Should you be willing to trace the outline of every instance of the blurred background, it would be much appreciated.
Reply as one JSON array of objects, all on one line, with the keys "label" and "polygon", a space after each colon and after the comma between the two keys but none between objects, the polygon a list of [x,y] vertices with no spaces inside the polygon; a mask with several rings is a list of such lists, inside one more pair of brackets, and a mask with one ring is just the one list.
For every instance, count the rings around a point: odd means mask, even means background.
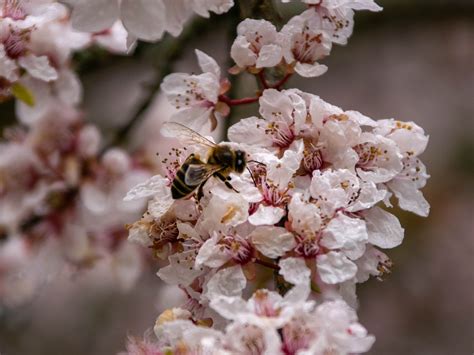
[{"label": "blurred background", "polygon": [[[424,193],[431,206],[430,216],[425,219],[396,210],[407,233],[403,245],[387,253],[395,263],[394,271],[384,282],[370,281],[359,287],[360,320],[378,338],[370,354],[392,355],[397,354],[461,355],[474,354],[474,2],[470,0],[378,0],[385,10],[381,13],[356,13],[354,34],[346,47],[335,46],[331,56],[323,62],[330,70],[322,77],[309,80],[293,77],[289,85],[319,95],[325,100],[345,109],[354,109],[374,118],[393,118],[416,121],[430,136],[430,144],[422,157],[431,176]],[[150,263],[134,287],[126,293],[117,287],[107,267],[74,276],[60,275],[43,287],[32,301],[18,307],[0,309],[0,351],[2,355],[31,354],[113,354],[123,349],[126,335],[140,335],[153,324],[159,311],[179,303],[173,290],[163,285],[155,275],[157,264]],[[178,43],[169,38],[157,45],[140,45],[131,57],[112,56],[98,50],[80,54],[76,58],[85,89],[84,109],[87,119],[99,125],[109,137],[122,128],[136,109],[147,88],[155,85],[154,74],[157,68],[163,71],[198,71],[192,48],[198,48],[214,56],[224,68],[227,64],[225,45],[230,34],[228,14],[191,24]],[[123,144],[133,147],[139,142],[148,141],[147,153],[152,154],[168,149],[158,136],[159,124],[168,118],[170,109],[159,94],[127,140],[122,138]],[[241,97],[252,93],[253,84],[244,77],[234,85]],[[1,106],[2,126],[13,117],[11,105]],[[177,46],[170,58],[177,61],[171,68],[162,52],[170,45]],[[283,18],[299,10],[296,5],[280,5]],[[256,112],[256,105],[234,113],[234,119]]]}]

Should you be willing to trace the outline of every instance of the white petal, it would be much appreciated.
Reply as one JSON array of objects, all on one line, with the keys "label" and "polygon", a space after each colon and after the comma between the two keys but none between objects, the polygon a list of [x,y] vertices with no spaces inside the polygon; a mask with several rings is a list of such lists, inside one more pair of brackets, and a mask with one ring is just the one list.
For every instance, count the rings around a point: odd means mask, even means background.
[{"label": "white petal", "polygon": [[257,58],[257,54],[250,48],[250,44],[244,36],[238,36],[233,43],[231,50],[231,57],[239,67],[244,68],[248,66],[252,66],[255,65]]},{"label": "white petal", "polygon": [[301,258],[290,257],[280,260],[279,265],[280,267],[279,274],[283,276],[286,281],[291,283],[295,285],[302,284],[309,284],[311,273],[310,269],[306,265],[305,261]]},{"label": "white petal", "polygon": [[171,194],[167,191],[166,195],[162,194],[157,195],[153,199],[148,202],[147,211],[153,218],[158,219],[162,217],[171,207],[175,201],[172,199]]},{"label": "white petal", "polygon": [[288,251],[295,247],[296,243],[293,234],[288,232],[285,228],[279,227],[257,227],[250,235],[249,237],[256,249],[269,258],[274,258],[282,256]]},{"label": "white petal", "polygon": [[163,0],[166,10],[166,30],[174,36],[179,36],[183,29],[183,26],[188,19],[193,15],[193,11],[191,7],[192,6],[188,6],[188,0]]},{"label": "white petal", "polygon": [[146,181],[136,186],[130,190],[127,194],[124,199],[126,201],[130,201],[147,197],[150,197],[156,194],[164,194],[165,190],[170,188],[167,187],[168,180],[160,175],[155,175]]},{"label": "white petal", "polygon": [[242,291],[246,285],[246,278],[240,266],[236,264],[236,266],[229,267],[219,271],[214,275],[211,278],[207,283],[203,296],[208,300],[212,300],[218,298],[219,296],[234,297],[241,297]]},{"label": "white petal", "polygon": [[54,83],[55,88],[57,94],[62,101],[67,104],[71,105],[75,105],[79,103],[82,99],[82,85],[79,78],[76,73],[70,70],[63,70],[59,73],[59,77]]},{"label": "white petal", "polygon": [[228,135],[229,139],[233,142],[244,143],[252,145],[263,146],[268,147],[273,145],[272,140],[270,136],[265,133],[267,122],[260,118],[254,116],[247,118],[243,119],[238,122],[230,127],[228,131]]},{"label": "white petal", "polygon": [[152,245],[153,244],[151,239],[148,234],[148,226],[144,223],[143,223],[138,222],[133,224],[131,228],[129,230],[128,241],[138,244],[144,247],[148,247]]},{"label": "white petal", "polygon": [[335,252],[329,252],[329,253],[322,255],[317,256],[317,260],[316,261],[318,273],[321,277],[322,281],[328,284],[335,284],[343,282],[348,280],[352,278],[356,275],[357,270],[357,266],[345,256],[341,253]]},{"label": "white petal", "polygon": [[213,268],[218,268],[226,263],[230,258],[230,257],[221,246],[217,245],[220,236],[216,235],[210,238],[200,247],[199,252],[196,258],[196,266],[204,265]]},{"label": "white petal", "polygon": [[318,64],[320,63],[310,64],[297,62],[295,66],[295,71],[300,75],[303,77],[309,77],[307,78],[317,77],[322,75],[327,72],[328,68],[326,65]]},{"label": "white petal", "polygon": [[186,286],[193,282],[195,278],[202,274],[203,270],[199,268],[198,269],[194,268],[195,254],[195,250],[190,250],[178,254],[170,255],[169,260],[170,264],[167,266],[159,270],[157,274],[163,281],[169,284]]},{"label": "white petal", "polygon": [[336,218],[332,219],[324,231],[323,236],[320,243],[327,248],[332,249],[342,249],[346,252],[354,253],[357,255],[351,255],[350,258],[357,258],[361,256],[365,249],[365,245],[368,240],[368,236],[365,221],[360,219],[351,218],[339,212]]},{"label": "white petal", "polygon": [[46,56],[38,56],[31,54],[21,57],[18,61],[19,65],[26,70],[32,76],[38,79],[49,82],[58,78],[58,74],[55,68],[50,65],[49,58]]},{"label": "white petal", "polygon": [[386,184],[393,191],[398,200],[400,208],[414,213],[420,216],[425,217],[429,216],[430,207],[429,203],[425,199],[421,191],[418,190],[416,184],[410,180],[395,179]]},{"label": "white petal", "polygon": [[279,222],[285,214],[285,210],[279,207],[267,206],[260,204],[256,212],[249,217],[248,220],[250,223],[257,226],[262,225],[273,225]]},{"label": "white petal", "polygon": [[369,242],[374,245],[383,248],[394,248],[402,243],[404,235],[404,230],[401,226],[397,217],[390,213],[378,207],[375,207],[363,212],[367,227]]},{"label": "white petal", "polygon": [[214,59],[205,53],[197,49],[196,48],[195,52],[197,56],[199,64],[200,67],[203,72],[204,73],[208,72],[214,74],[217,79],[219,79],[221,75],[220,67]]},{"label": "white petal", "polygon": [[155,41],[161,38],[165,29],[165,16],[166,10],[162,0],[122,0],[120,11],[123,24],[127,30],[140,39],[150,41]]},{"label": "white petal", "polygon": [[246,302],[242,298],[238,297],[232,297],[220,296],[210,300],[210,307],[213,309],[223,317],[229,320],[235,319],[239,317],[241,312],[245,311],[246,307]]},{"label": "white petal", "polygon": [[273,44],[268,44],[263,46],[260,50],[256,63],[256,67],[259,68],[268,67],[272,67],[278,65],[282,59],[282,50],[280,46]]},{"label": "white petal", "polygon": [[0,44],[0,77],[5,77],[8,81],[13,82],[17,80],[18,80],[18,74],[17,70],[18,68],[16,62],[9,58],[6,52],[3,44]]},{"label": "white petal", "polygon": [[92,1],[84,0],[76,1],[72,13],[72,24],[75,29],[87,32],[99,32],[112,26],[119,16],[119,6],[117,0],[96,0]]}]

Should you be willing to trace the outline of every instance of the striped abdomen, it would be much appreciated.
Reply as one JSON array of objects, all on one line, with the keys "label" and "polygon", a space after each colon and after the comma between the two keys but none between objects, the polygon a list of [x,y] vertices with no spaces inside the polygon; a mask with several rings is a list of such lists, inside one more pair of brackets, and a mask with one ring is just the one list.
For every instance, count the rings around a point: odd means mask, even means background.
[{"label": "striped abdomen", "polygon": [[193,154],[191,154],[182,165],[177,172],[172,184],[171,189],[172,199],[180,199],[185,197],[192,193],[199,185],[186,185],[185,178],[186,172],[190,164],[205,164]]}]

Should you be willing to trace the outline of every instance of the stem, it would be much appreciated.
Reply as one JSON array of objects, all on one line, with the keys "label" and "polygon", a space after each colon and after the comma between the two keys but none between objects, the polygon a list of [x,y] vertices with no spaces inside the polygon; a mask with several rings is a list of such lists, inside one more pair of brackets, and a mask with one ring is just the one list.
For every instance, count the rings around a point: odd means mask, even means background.
[{"label": "stem", "polygon": [[287,73],[283,78],[272,86],[273,90],[274,89],[280,90],[283,85],[290,79],[293,74],[294,73]]},{"label": "stem", "polygon": [[248,104],[257,102],[259,99],[259,97],[247,97],[239,99],[232,99],[225,95],[220,95],[219,97],[219,101],[223,102],[230,106],[234,106]]},{"label": "stem", "polygon": [[270,87],[267,81],[266,80],[264,70],[262,70],[258,73],[258,77],[264,89],[268,89]]},{"label": "stem", "polygon": [[255,263],[272,269],[276,271],[280,270],[280,267],[276,264],[263,260],[257,258],[256,260],[255,258]]}]

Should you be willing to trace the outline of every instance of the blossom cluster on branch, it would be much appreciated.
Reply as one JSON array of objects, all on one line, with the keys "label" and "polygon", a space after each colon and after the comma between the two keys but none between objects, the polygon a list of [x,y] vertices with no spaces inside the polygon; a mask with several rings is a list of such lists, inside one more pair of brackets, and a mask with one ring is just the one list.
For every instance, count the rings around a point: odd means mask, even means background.
[{"label": "blossom cluster on branch", "polygon": [[16,115],[19,123],[9,128],[2,122],[3,135],[0,147],[0,304],[5,305],[17,305],[31,298],[39,286],[64,271],[64,265],[73,265],[75,269],[92,266],[97,260],[110,257],[127,261],[131,272],[121,272],[121,284],[128,289],[138,274],[142,257],[136,249],[123,242],[126,236],[122,224],[139,216],[143,208],[143,203],[127,204],[122,203],[123,194],[139,181],[150,176],[150,168],[140,162],[137,157],[115,147],[101,153],[102,135],[96,126],[84,122],[78,106],[82,98],[82,85],[74,70],[73,53],[96,45],[114,53],[126,53],[126,31],[119,22],[100,33],[83,33],[73,29],[67,7],[55,1],[43,0],[34,1],[2,0],[0,4],[0,103],[16,98]]},{"label": "blossom cluster on branch", "polygon": [[[126,279],[129,274],[123,271],[123,287],[130,287],[138,274],[135,269],[140,268],[140,253],[127,245],[123,225],[126,221],[133,220],[143,210],[143,202],[132,204],[122,202],[123,196],[133,185],[150,176],[149,169],[139,159],[118,148],[112,148],[100,155],[101,134],[95,126],[84,123],[77,111],[67,111],[60,108],[43,116],[27,127],[23,126],[9,127],[4,134],[6,141],[0,143],[0,231],[5,240],[0,251],[0,296],[8,304],[18,304],[32,296],[35,289],[62,269],[60,259],[77,268],[89,267],[105,256],[114,255],[118,258],[135,259],[137,267],[132,268],[133,263],[129,263],[132,279]],[[59,270],[50,270],[47,264],[53,262],[44,250],[55,249],[60,258],[54,264]],[[48,271],[38,268],[34,273],[31,269],[33,264],[43,265]]]},{"label": "blossom cluster on branch", "polygon": [[[194,144],[191,137],[175,126],[164,126],[162,135],[177,139],[177,145],[162,162],[166,174],[154,176],[130,191],[125,200],[149,199],[147,211],[140,220],[128,226],[130,240],[152,249],[155,255],[168,262],[157,273],[166,283],[179,286],[186,294],[187,302],[179,308],[167,310],[157,320],[154,339],[129,339],[128,353],[287,354],[361,353],[369,350],[374,340],[358,322],[354,310],[357,306],[356,285],[373,277],[381,279],[390,272],[392,262],[381,250],[395,247],[403,243],[404,231],[397,218],[387,210],[395,198],[400,208],[426,217],[430,207],[420,191],[429,176],[419,157],[427,147],[428,137],[416,123],[389,119],[374,120],[356,111],[347,111],[326,102],[318,96],[295,89],[281,89],[293,72],[309,77],[321,75],[327,68],[316,62],[329,54],[332,43],[345,44],[352,31],[354,9],[381,10],[373,1],[326,1],[308,2],[309,9],[293,18],[279,32],[269,21],[248,19],[239,24],[230,53],[237,65],[228,71],[234,76],[245,70],[254,75],[261,89],[255,98],[236,99],[227,96],[230,85],[215,60],[201,51],[196,51],[202,74],[173,73],[164,79],[162,89],[176,110],[171,119],[204,134],[215,129],[234,106],[259,101],[259,115],[242,119],[228,129],[229,141],[218,144],[247,154],[248,171],[232,173],[225,182],[213,177],[203,183],[202,190],[183,199],[173,199],[172,187],[179,175],[189,156],[210,158],[209,148]],[[257,281],[261,284],[274,284],[273,291],[258,288],[247,301],[241,297],[254,288]],[[282,76],[272,81],[268,79],[267,68],[276,69]]]}]

